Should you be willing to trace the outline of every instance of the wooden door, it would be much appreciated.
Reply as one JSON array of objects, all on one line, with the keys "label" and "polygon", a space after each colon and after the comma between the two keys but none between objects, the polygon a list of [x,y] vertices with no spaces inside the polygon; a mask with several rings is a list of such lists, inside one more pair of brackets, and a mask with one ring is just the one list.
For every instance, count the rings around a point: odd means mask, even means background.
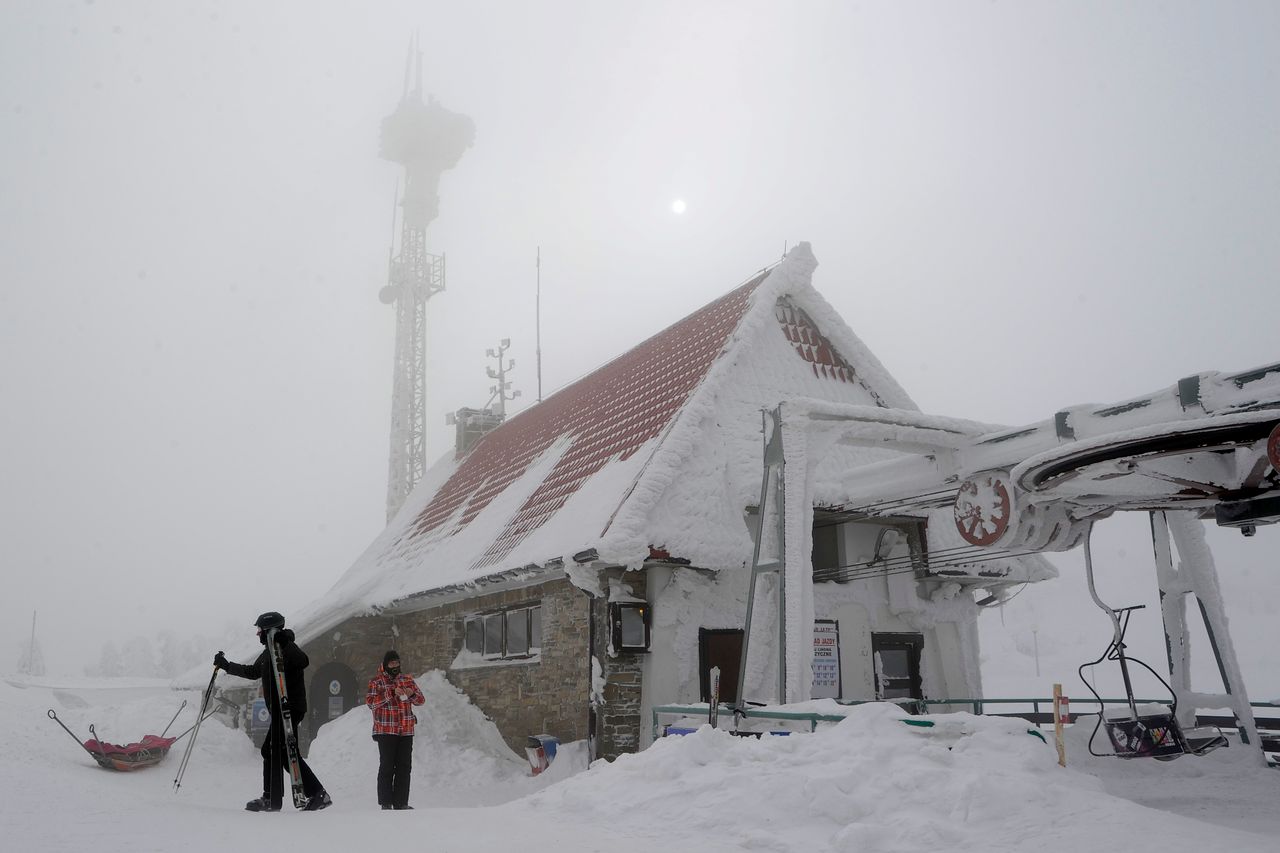
[{"label": "wooden door", "polygon": [[699,662],[700,700],[710,702],[710,670],[714,667],[720,667],[720,701],[725,704],[736,701],[739,679],[739,669],[743,640],[743,631],[739,629],[711,629],[701,628],[699,632]]}]

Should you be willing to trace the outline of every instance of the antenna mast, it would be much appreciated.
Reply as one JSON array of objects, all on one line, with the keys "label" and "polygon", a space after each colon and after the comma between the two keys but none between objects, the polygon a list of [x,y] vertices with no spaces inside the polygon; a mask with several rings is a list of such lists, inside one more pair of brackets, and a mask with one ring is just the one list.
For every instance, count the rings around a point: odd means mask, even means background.
[{"label": "antenna mast", "polygon": [[33,613],[30,642],[28,650],[26,665],[26,674],[29,675],[33,674],[34,666],[35,639],[36,621],[37,611],[33,609]]},{"label": "antenna mast", "polygon": [[536,262],[536,278],[537,282],[536,301],[536,363],[537,385],[537,401],[542,402],[541,350],[540,341],[540,245],[537,249]]},{"label": "antenna mast", "polygon": [[[396,309],[396,332],[387,499],[387,522],[393,518],[425,472],[426,336],[426,305],[431,296],[445,290],[445,256],[427,253],[425,230],[438,214],[438,185],[441,174],[455,165],[474,139],[474,125],[468,117],[446,110],[433,98],[423,101],[422,56],[418,34],[410,40],[400,101],[395,111],[381,122],[380,157],[403,167],[403,194],[393,208],[392,241],[387,285],[381,289],[380,300]],[[398,254],[394,244],[396,205],[402,211]]]}]

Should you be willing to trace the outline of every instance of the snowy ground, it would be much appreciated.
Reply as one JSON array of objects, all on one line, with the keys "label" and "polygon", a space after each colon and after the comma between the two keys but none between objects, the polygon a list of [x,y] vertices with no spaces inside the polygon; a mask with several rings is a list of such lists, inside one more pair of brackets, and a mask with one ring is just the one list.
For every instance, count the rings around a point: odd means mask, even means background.
[{"label": "snowy ground", "polygon": [[[497,850],[632,851],[686,847],[699,850],[856,851],[1017,850],[1076,851],[1080,849],[1273,851],[1280,836],[1280,772],[1264,769],[1239,747],[1167,764],[1087,759],[1084,726],[1071,731],[1068,770],[1058,769],[1053,748],[1028,735],[1020,723],[957,715],[932,736],[900,724],[896,708],[863,705],[844,722],[812,735],[742,739],[706,729],[686,737],[664,739],[642,754],[585,769],[582,751],[569,747],[549,772],[535,779],[468,702],[435,674],[421,679],[428,697],[415,745],[414,812],[380,812],[374,798],[375,751],[363,707],[326,727],[311,749],[310,762],[335,799],[334,807],[319,813],[252,814],[242,804],[259,793],[260,758],[242,733],[211,722],[202,729],[180,793],[171,786],[184,742],[158,767],[126,774],[102,770],[44,714],[51,707],[74,731],[86,733],[90,721],[107,741],[128,741],[163,728],[183,697],[144,683],[107,691],[103,685],[17,688],[0,680],[0,725],[10,736],[0,777],[0,842],[7,851],[219,851],[237,838],[264,850],[302,843],[310,851],[346,851],[370,845],[459,852]],[[194,714],[188,709],[174,728],[181,731]]]}]

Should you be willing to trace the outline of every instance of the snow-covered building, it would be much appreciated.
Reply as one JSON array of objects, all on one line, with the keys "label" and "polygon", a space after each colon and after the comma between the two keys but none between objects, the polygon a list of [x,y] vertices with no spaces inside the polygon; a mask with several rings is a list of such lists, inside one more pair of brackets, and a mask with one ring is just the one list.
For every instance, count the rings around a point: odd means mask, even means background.
[{"label": "snow-covered building", "polygon": [[[960,545],[950,509],[868,515],[843,509],[860,470],[905,451],[822,439],[820,430],[788,459],[806,458],[806,474],[788,479],[788,508],[806,534],[786,547],[811,556],[800,577],[787,582],[785,655],[779,655],[779,619],[769,583],[759,583],[746,672],[740,672],[744,617],[752,580],[764,460],[765,413],[791,401],[914,412],[916,405],[810,283],[817,262],[803,243],[780,262],[442,460],[431,469],[390,524],[333,588],[292,620],[312,659],[310,724],[317,727],[363,701],[363,687],[387,648],[396,648],[410,672],[440,669],[488,715],[516,749],[532,734],[549,733],[565,741],[590,739],[597,756],[609,757],[645,746],[652,706],[707,700],[709,670],[721,668],[721,697],[766,700],[977,697],[980,693],[975,592],[1054,576],[1052,566],[1035,556],[935,571],[929,553]],[[974,435],[991,427],[955,422],[957,429]]]}]

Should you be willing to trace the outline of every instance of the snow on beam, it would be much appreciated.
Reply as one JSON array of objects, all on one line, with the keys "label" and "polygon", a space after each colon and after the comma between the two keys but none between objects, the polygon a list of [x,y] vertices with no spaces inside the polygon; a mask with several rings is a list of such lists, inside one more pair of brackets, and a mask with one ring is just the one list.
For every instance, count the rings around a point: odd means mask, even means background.
[{"label": "snow on beam", "polygon": [[810,398],[797,398],[786,401],[787,414],[805,415],[815,422],[850,423],[849,429],[855,431],[868,425],[894,426],[938,434],[937,442],[946,442],[945,446],[969,446],[977,437],[1005,428],[999,426],[963,419],[926,414],[915,410],[840,403]]}]

